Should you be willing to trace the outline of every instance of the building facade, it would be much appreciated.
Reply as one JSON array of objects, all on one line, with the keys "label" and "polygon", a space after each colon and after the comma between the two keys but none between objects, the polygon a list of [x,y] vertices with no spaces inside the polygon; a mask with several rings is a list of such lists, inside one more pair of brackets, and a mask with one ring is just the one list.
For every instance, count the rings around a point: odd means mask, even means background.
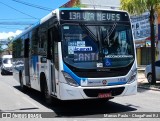
[{"label": "building facade", "polygon": [[119,9],[120,5],[120,0],[97,0],[99,1],[95,0],[70,0],[70,1],[60,7],[73,7],[77,4],[81,4],[83,6],[90,8],[106,8]]},{"label": "building facade", "polygon": [[[150,27],[149,16],[150,16],[149,12],[146,12],[141,15],[137,16],[133,16],[131,17],[132,27],[135,43],[136,44],[137,58],[138,65],[146,65],[151,63],[151,42],[150,33],[151,35]],[[159,55],[158,54],[158,50],[159,50],[157,45],[158,39],[158,21],[157,23],[158,17],[156,13],[155,18],[154,28],[155,32],[155,42],[156,52],[155,56],[157,61]]]},{"label": "building facade", "polygon": [[120,0],[97,0],[99,1],[95,0],[81,0],[81,3],[87,6],[88,7],[93,8],[91,7],[102,8],[106,8],[119,9],[120,7]]}]

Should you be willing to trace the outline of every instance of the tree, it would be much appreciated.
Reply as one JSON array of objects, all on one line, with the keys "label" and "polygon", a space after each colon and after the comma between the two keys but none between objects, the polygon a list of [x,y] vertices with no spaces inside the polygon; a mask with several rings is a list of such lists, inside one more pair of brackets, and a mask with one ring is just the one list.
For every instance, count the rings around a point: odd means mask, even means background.
[{"label": "tree", "polygon": [[3,51],[2,44],[0,44],[0,55]]},{"label": "tree", "polygon": [[155,14],[157,10],[158,6],[160,2],[160,0],[121,0],[121,9],[126,10],[131,14],[135,15],[139,15],[147,11],[150,13],[149,19],[150,23],[150,27],[151,35],[150,34],[151,42],[151,56],[152,72],[152,80],[151,84],[156,84],[155,66],[155,33],[154,28],[155,18]]},{"label": "tree", "polygon": [[8,41],[6,45],[7,47],[7,51],[9,55],[13,53],[11,53],[12,51],[12,42],[14,38],[13,36],[9,37],[8,36]]},{"label": "tree", "polygon": [[75,7],[78,8],[76,7],[81,8],[86,8],[86,5],[82,4],[81,4],[80,0],[75,0],[75,2],[73,6],[74,7]]},{"label": "tree", "polygon": [[86,8],[87,6],[83,4],[81,4],[81,0],[71,0],[59,8],[67,8],[65,7],[69,8],[67,7],[80,8]]}]

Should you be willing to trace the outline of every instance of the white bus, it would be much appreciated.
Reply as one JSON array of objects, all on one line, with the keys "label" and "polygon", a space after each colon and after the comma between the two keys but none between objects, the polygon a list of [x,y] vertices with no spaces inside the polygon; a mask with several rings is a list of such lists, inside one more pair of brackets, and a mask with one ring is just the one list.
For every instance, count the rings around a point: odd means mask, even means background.
[{"label": "white bus", "polygon": [[137,93],[137,68],[135,48],[132,34],[130,18],[127,12],[122,11],[98,9],[66,8],[60,8],[55,10],[45,17],[41,19],[39,23],[30,28],[14,39],[13,44],[13,75],[20,83],[22,89],[31,88],[42,92],[46,101],[50,102],[52,96],[61,100],[99,99],[103,98],[107,100],[119,96],[132,95]]}]

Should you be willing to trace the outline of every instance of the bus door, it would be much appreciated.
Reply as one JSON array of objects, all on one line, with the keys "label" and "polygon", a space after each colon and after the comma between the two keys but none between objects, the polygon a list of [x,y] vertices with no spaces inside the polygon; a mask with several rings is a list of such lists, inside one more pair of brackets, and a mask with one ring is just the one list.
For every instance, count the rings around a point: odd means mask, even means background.
[{"label": "bus door", "polygon": [[56,81],[58,78],[58,74],[56,66],[57,67],[56,59],[59,57],[57,57],[58,53],[57,49],[58,51],[58,46],[54,40],[55,39],[54,35],[55,36],[53,28],[51,28],[50,30],[49,28],[48,34],[49,38],[48,36],[48,53],[47,57],[48,56],[47,58],[50,60],[51,64],[50,65],[51,69],[50,74],[51,72],[50,76],[51,80],[51,86],[52,94],[55,95],[56,95]]},{"label": "bus door", "polygon": [[29,45],[30,41],[29,43],[29,38],[28,38],[24,40],[24,71],[26,83],[27,86],[30,86],[30,82],[29,73]]}]

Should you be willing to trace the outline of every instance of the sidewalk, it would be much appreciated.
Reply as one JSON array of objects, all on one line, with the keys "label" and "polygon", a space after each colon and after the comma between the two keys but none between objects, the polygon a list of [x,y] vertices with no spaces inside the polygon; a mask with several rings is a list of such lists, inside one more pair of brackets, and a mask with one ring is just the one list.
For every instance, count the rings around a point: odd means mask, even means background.
[{"label": "sidewalk", "polygon": [[138,88],[151,89],[151,90],[160,91],[160,81],[158,81],[157,80],[156,85],[150,85],[147,80],[145,76],[144,71],[142,69],[138,71],[138,81],[137,79],[138,83]]}]

